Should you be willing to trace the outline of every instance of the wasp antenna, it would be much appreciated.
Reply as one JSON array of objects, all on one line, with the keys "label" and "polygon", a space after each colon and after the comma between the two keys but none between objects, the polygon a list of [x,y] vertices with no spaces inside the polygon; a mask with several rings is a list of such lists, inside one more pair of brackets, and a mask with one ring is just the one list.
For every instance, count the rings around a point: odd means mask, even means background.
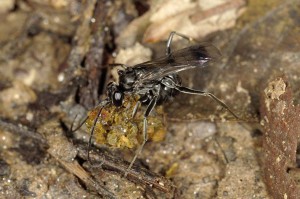
[{"label": "wasp antenna", "polygon": [[87,155],[87,159],[90,163],[91,162],[90,159],[90,151],[92,142],[92,138],[95,131],[95,128],[97,124],[99,118],[101,114],[102,110],[108,103],[107,99],[106,102],[102,105],[98,111],[93,124],[90,132],[90,135],[88,143]]},{"label": "wasp antenna", "polygon": [[80,123],[75,129],[73,129],[75,121],[78,115],[76,115],[73,120],[70,128],[71,133],[73,133],[80,129],[87,120],[89,117],[88,116],[81,122]]}]

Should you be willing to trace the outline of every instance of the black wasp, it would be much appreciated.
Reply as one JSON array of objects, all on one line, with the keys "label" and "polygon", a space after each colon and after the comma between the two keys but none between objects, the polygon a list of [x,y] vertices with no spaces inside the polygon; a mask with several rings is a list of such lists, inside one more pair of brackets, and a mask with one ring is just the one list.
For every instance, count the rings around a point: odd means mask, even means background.
[{"label": "black wasp", "polygon": [[107,85],[107,98],[98,106],[101,106],[94,122],[91,132],[89,141],[88,158],[89,156],[89,150],[91,146],[91,142],[97,121],[100,116],[102,108],[108,105],[113,105],[119,108],[123,103],[124,95],[129,95],[134,94],[139,96],[139,100],[135,106],[132,115],[134,117],[140,105],[145,105],[146,109],[143,122],[143,140],[128,168],[130,170],[137,157],[141,152],[147,140],[147,118],[156,105],[166,101],[179,92],[198,95],[206,96],[210,97],[231,113],[234,117],[238,118],[229,108],[227,105],[211,93],[192,89],[181,85],[181,79],[177,73],[186,70],[198,67],[203,67],[210,61],[220,57],[220,53],[218,49],[210,44],[197,44],[172,52],[171,47],[172,40],[174,35],[177,35],[192,42],[192,39],[186,36],[176,32],[171,32],[167,42],[166,52],[166,56],[155,60],[142,63],[131,67],[127,67],[121,64],[124,69],[118,71],[119,77],[119,83],[112,82]]}]

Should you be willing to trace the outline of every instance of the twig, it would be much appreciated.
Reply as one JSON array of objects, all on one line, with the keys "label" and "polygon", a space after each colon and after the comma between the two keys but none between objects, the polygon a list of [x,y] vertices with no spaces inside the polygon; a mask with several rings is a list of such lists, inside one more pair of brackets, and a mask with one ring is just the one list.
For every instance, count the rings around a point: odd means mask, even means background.
[{"label": "twig", "polygon": [[[102,169],[118,173],[123,176],[128,171],[126,178],[131,181],[138,184],[155,188],[165,193],[173,195],[175,194],[176,187],[166,178],[155,173],[138,166],[133,166],[131,170],[127,171],[129,163],[124,161],[117,157],[113,156],[107,152],[103,151],[99,151],[97,154],[93,153],[89,154],[92,161],[92,167],[97,168],[102,171]],[[79,151],[78,156],[86,160],[87,158],[87,154],[85,149],[81,148]],[[93,166],[94,165],[102,165],[97,167]]]},{"label": "twig", "polygon": [[0,119],[0,128],[20,135],[23,136],[29,137],[38,140],[40,143],[48,145],[47,144],[47,142],[45,138],[44,138],[38,133],[34,131],[30,130],[26,127],[22,125],[17,125],[11,122],[3,121],[5,120]]},{"label": "twig", "polygon": [[[76,176],[80,179],[88,186],[92,187],[101,195],[106,198],[112,199],[116,198],[116,196],[104,187],[98,184],[76,161],[70,162],[65,161],[58,158],[54,156],[58,162],[64,166],[68,171]],[[52,154],[51,154],[52,156],[54,155]]]},{"label": "twig", "polygon": [[99,91],[100,82],[104,80],[101,78],[103,71],[103,57],[105,45],[104,39],[106,34],[105,31],[105,27],[108,19],[107,17],[107,13],[109,9],[104,1],[97,1],[92,18],[95,19],[91,25],[91,31],[90,36],[91,40],[89,49],[85,57],[85,61],[84,66],[87,71],[87,85],[80,88],[79,92],[80,100],[80,104],[81,104],[88,108],[92,108],[99,103],[99,95],[98,91]]}]

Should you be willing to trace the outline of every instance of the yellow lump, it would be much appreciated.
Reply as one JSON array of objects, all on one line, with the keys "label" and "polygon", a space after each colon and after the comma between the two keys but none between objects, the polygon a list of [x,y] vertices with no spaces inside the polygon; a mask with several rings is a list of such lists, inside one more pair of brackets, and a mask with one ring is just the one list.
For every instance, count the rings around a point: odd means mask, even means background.
[{"label": "yellow lump", "polygon": [[[132,117],[133,109],[138,100],[137,96],[125,96],[123,106],[119,107],[115,107],[114,105],[110,104],[106,106],[102,109],[101,114],[95,126],[94,135],[93,135],[97,143],[101,144],[105,144],[112,147],[119,148],[135,148],[141,144],[143,140],[143,115],[146,107],[139,107],[137,113],[133,119]],[[164,119],[163,110],[161,106],[157,106],[152,112],[148,118],[148,125],[147,129],[148,139],[157,142],[161,141],[165,138],[166,130],[164,123]],[[96,107],[88,113],[88,120],[85,122],[89,132],[90,132],[95,120],[100,107]]]}]

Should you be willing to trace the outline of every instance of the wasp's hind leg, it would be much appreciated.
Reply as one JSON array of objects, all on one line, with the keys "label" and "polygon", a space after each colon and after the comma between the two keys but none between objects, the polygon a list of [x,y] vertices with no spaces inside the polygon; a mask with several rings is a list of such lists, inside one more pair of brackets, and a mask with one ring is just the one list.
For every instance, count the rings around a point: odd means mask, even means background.
[{"label": "wasp's hind leg", "polygon": [[144,114],[143,127],[143,141],[142,143],[136,151],[135,155],[127,169],[127,170],[124,175],[126,177],[128,173],[132,167],[137,158],[140,154],[142,151],[144,146],[148,139],[147,128],[148,123],[147,122],[147,118],[156,105],[157,101],[157,96],[156,96],[152,98],[152,99],[148,105],[146,110]]},{"label": "wasp's hind leg", "polygon": [[227,105],[214,95],[211,93],[198,90],[193,89],[186,87],[180,86],[176,85],[178,86],[175,86],[175,89],[183,93],[190,94],[198,95],[207,96],[211,98],[219,104],[224,108],[230,112],[236,119],[240,119],[239,118]]},{"label": "wasp's hind leg", "polygon": [[171,53],[171,45],[174,35],[176,35],[185,39],[191,42],[196,41],[192,38],[177,32],[173,31],[172,31],[169,36],[168,41],[167,39],[166,54],[168,57]]},{"label": "wasp's hind leg", "polygon": [[134,118],[136,114],[139,107],[140,107],[141,103],[139,100],[135,105],[132,113],[132,120]]}]

